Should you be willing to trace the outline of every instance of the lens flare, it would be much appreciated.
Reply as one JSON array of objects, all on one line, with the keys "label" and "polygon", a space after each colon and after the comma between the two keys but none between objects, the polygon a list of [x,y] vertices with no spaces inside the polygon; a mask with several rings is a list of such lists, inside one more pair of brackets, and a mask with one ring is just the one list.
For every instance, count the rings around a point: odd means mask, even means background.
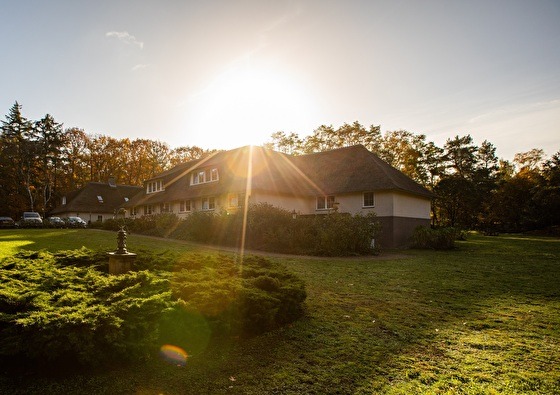
[{"label": "lens flare", "polygon": [[160,349],[160,356],[166,361],[172,364],[179,366],[185,366],[188,355],[182,348],[173,345],[165,344]]}]

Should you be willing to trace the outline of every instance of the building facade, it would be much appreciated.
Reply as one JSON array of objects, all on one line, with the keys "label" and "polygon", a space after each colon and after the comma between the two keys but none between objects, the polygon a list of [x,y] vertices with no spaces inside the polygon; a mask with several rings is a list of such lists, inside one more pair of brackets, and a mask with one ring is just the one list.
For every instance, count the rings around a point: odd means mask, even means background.
[{"label": "building facade", "polygon": [[296,156],[288,155],[260,147],[250,146],[215,153],[205,158],[184,163],[145,182],[143,191],[124,203],[128,216],[139,216],[163,213],[173,213],[183,218],[196,211],[217,212],[234,212],[249,204],[266,203],[285,209],[298,215],[322,215],[335,211],[353,214],[375,212],[382,226],[381,237],[378,241],[383,248],[401,247],[408,244],[413,231],[418,226],[429,226],[432,193],[427,190],[360,145],[320,153]]}]

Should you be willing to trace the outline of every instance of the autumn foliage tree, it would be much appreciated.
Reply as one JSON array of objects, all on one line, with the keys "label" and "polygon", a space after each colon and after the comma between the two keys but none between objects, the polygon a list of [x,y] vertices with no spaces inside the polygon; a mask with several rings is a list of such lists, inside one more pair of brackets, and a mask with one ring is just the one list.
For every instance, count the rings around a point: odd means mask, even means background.
[{"label": "autumn foliage tree", "polygon": [[478,146],[470,135],[456,136],[447,140],[442,148],[428,140],[425,134],[417,134],[404,130],[388,131],[382,134],[379,126],[365,127],[356,122],[336,128],[331,125],[321,125],[308,136],[302,138],[296,133],[275,132],[266,146],[284,153],[298,155],[334,149],[357,144],[362,144],[392,166],[435,193],[432,208],[432,225],[437,226],[451,226],[470,229],[495,229],[519,231],[549,226],[560,225],[560,185],[558,171],[560,152],[544,163],[544,151],[536,149],[516,154],[513,163],[496,157],[496,148],[490,141],[484,141]]},{"label": "autumn foliage tree", "polygon": [[22,115],[22,106],[16,102],[11,108],[1,124],[0,135],[0,215],[8,215],[19,218],[23,211],[36,211],[45,214],[57,204],[58,198],[91,182],[106,182],[113,177],[118,184],[142,185],[143,181],[183,161],[196,159],[208,154],[210,151],[195,147],[180,147],[172,149],[165,143],[147,139],[119,139],[100,134],[91,135],[78,128],[65,128],[49,114],[34,123]]},{"label": "autumn foliage tree", "polygon": [[[432,208],[432,225],[437,226],[452,226],[471,229],[497,228],[503,230],[519,231],[560,225],[560,151],[547,160],[542,149],[534,149],[516,154],[512,162],[496,157],[496,147],[489,140],[477,145],[469,134],[448,139],[441,148],[424,135],[402,130],[381,132],[380,125],[363,126],[358,121],[337,127],[322,124],[306,137],[300,137],[297,133],[280,131],[273,133],[266,147],[292,155],[306,154],[361,144],[385,161],[434,193]],[[0,215],[11,215],[18,218],[22,211],[33,210],[45,213],[54,207],[59,197],[92,181],[105,182],[111,177],[119,184],[142,185],[143,181],[181,163],[202,157],[212,152],[195,146],[171,148],[164,142],[147,139],[119,139],[100,134],[89,134],[78,128],[65,128],[49,114],[34,123],[23,116],[21,105],[16,102],[1,123],[0,138]]]}]

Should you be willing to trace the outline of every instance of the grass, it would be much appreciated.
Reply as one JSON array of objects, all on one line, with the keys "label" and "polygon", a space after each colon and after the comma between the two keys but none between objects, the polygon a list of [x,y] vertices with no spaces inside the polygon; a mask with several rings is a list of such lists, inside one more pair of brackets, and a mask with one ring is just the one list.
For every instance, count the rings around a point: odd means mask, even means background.
[{"label": "grass", "polygon": [[[52,374],[29,374],[14,378],[4,373],[0,379],[0,393],[199,394],[498,394],[560,394],[560,239],[506,235],[495,237],[471,235],[467,241],[459,242],[457,250],[444,252],[413,250],[374,258],[332,259],[273,257],[306,281],[308,294],[306,317],[288,327],[251,339],[223,339],[211,342],[198,354],[190,356],[185,367],[176,367],[154,358],[150,363],[101,369],[95,371]],[[22,248],[55,250],[86,247],[107,250],[116,248],[115,233],[88,230],[20,230],[0,232],[0,258]],[[189,244],[130,235],[127,241],[130,251],[152,250],[187,255],[202,249]]]}]

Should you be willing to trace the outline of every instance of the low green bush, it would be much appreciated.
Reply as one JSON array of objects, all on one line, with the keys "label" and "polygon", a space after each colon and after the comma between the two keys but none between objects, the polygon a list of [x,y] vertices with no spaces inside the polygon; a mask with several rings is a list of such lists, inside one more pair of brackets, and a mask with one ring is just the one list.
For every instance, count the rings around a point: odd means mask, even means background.
[{"label": "low green bush", "polygon": [[154,344],[158,318],[164,310],[173,306],[167,280],[146,271],[134,272],[120,276],[109,276],[91,267],[79,267],[68,264],[69,258],[60,253],[56,255],[45,252],[34,252],[5,259],[0,262],[0,357],[14,356],[43,363],[62,360],[70,363],[97,364],[109,359],[136,359],[144,357]]},{"label": "low green bush", "polygon": [[193,347],[192,339],[201,336],[199,330],[202,326],[207,329],[205,337],[227,335],[255,335],[293,321],[302,315],[306,296],[304,283],[281,266],[264,258],[246,257],[241,264],[235,257],[226,255],[208,256],[193,254],[182,256],[142,252],[138,257],[136,272],[115,276],[106,274],[107,254],[83,249],[53,253],[43,252],[23,252],[0,261],[0,361],[19,359],[40,364],[65,361],[70,364],[93,365],[120,360],[137,360],[154,355],[163,342],[170,343],[181,334],[183,338],[191,338],[188,351]]},{"label": "low green bush", "polygon": [[425,249],[446,250],[455,248],[455,241],[459,239],[462,240],[466,239],[466,233],[458,229],[452,227],[440,228],[434,229],[422,226],[418,226],[413,233],[413,248]]},{"label": "low green bush", "polygon": [[221,255],[213,260],[208,260],[204,266],[198,267],[190,262],[184,262],[182,267],[178,267],[171,280],[173,295],[180,300],[187,311],[197,312],[207,317],[214,330],[220,332],[224,331],[238,335],[255,335],[296,320],[303,314],[303,303],[306,298],[304,283],[281,266],[264,258],[248,256],[240,266],[230,257]]}]

